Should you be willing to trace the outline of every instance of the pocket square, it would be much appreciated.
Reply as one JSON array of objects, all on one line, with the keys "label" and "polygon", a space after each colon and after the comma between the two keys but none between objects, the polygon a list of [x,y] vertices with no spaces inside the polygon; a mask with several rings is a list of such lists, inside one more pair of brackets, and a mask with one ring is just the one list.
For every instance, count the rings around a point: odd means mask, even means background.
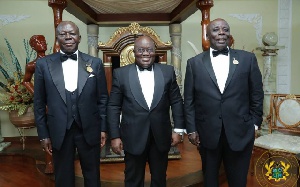
[{"label": "pocket square", "polygon": [[95,75],[94,74],[90,74],[88,78],[94,77]]}]

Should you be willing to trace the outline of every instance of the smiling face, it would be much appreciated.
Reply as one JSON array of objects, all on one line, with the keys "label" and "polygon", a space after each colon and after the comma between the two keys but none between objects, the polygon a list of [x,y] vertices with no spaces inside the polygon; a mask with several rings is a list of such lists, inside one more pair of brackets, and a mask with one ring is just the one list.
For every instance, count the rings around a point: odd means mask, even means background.
[{"label": "smiling face", "polygon": [[71,54],[77,51],[79,43],[80,43],[81,39],[81,35],[80,35],[78,27],[72,22],[68,21],[62,21],[57,27],[56,31],[56,35],[57,41],[60,47],[60,50],[67,54]]},{"label": "smiling face", "polygon": [[229,45],[230,39],[230,28],[228,24],[225,20],[221,19],[216,19],[211,22],[207,28],[207,37],[210,42],[210,47],[216,50],[221,50],[225,48]]},{"label": "smiling face", "polygon": [[146,36],[142,36],[136,39],[134,47],[135,61],[137,65],[143,68],[147,68],[151,66],[154,63],[155,59],[155,46],[154,42],[150,37]]}]

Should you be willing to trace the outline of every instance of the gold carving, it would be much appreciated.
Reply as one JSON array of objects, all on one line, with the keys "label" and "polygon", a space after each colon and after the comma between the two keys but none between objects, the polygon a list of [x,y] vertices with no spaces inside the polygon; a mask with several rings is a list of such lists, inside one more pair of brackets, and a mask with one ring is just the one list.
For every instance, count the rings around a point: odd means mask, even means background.
[{"label": "gold carving", "polygon": [[134,63],[135,61],[134,53],[133,48],[134,50],[134,44],[131,44],[127,46],[121,51],[120,58],[120,67],[130,64]]},{"label": "gold carving", "polygon": [[290,94],[286,96],[285,99],[296,99],[296,96],[294,94]]},{"label": "gold carving", "polygon": [[269,151],[264,151],[260,156],[256,163],[255,168],[255,176],[260,186],[283,186],[290,187],[295,186],[299,177],[298,171],[299,169],[299,165],[298,161],[296,157],[293,153],[286,152],[285,150],[267,150]]},{"label": "gold carving", "polygon": [[160,45],[169,46],[173,45],[171,41],[163,42],[153,29],[149,27],[141,27],[138,23],[134,22],[127,27],[122,27],[118,28],[118,30],[114,32],[114,34],[110,37],[109,41],[105,43],[101,42],[98,43],[99,47],[105,47],[110,46],[115,42],[116,38],[121,38],[121,36],[123,36],[127,34],[132,35],[137,35],[135,36],[146,34],[144,35],[148,35],[156,41],[154,42]]}]

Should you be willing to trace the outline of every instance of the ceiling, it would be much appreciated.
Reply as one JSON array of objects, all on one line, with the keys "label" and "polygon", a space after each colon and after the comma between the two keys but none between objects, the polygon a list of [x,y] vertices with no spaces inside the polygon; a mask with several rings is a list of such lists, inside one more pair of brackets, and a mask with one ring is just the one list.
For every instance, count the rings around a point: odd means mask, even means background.
[{"label": "ceiling", "polygon": [[110,25],[112,26],[127,25],[132,22],[138,22],[139,24],[156,25],[168,25],[172,23],[180,23],[191,15],[199,9],[195,6],[199,0],[67,0],[67,6],[66,11],[72,14],[80,20],[87,24],[95,24],[108,26]]}]

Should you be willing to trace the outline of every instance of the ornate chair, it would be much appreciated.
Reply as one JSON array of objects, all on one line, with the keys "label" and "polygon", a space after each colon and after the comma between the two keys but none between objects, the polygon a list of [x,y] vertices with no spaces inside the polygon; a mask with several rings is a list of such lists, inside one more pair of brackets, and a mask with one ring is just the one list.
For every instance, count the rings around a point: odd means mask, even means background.
[{"label": "ornate chair", "polygon": [[[267,121],[269,128],[269,133],[261,136],[256,139],[254,143],[254,152],[255,157],[260,154],[260,158],[257,160],[252,159],[251,164],[253,170],[255,166],[255,174],[257,178],[262,171],[265,178],[269,173],[268,181],[278,185],[280,181],[279,177],[276,182],[275,180],[273,171],[283,166],[282,163],[284,163],[284,165],[289,164],[289,170],[287,170],[287,174],[290,171],[289,176],[281,175],[283,178],[286,177],[284,181],[288,182],[288,178],[290,183],[297,181],[299,174],[299,157],[294,156],[300,153],[300,95],[276,94],[272,94],[270,97],[270,112],[267,117]],[[262,167],[258,168],[261,163]],[[293,174],[295,178],[293,180]],[[299,180],[298,185],[299,187]]]}]

